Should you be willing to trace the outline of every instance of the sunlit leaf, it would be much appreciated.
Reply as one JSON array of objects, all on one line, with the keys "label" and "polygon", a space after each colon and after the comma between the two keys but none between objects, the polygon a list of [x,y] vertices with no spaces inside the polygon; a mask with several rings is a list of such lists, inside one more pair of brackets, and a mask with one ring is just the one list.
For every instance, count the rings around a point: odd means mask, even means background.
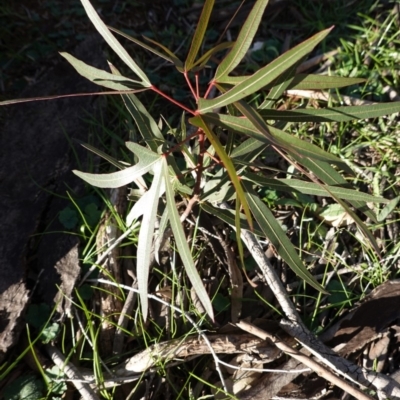
[{"label": "sunlit leaf", "polygon": [[266,119],[296,122],[344,122],[354,120],[373,118],[400,112],[400,102],[392,102],[388,103],[379,103],[371,105],[354,106],[332,107],[321,109],[313,109],[309,108],[303,109],[286,111],[268,110],[260,110],[260,114]]},{"label": "sunlit leaf", "polygon": [[114,36],[104,23],[100,18],[94,8],[91,4],[89,0],[80,0],[89,18],[97,30],[103,38],[108,44],[128,67],[142,80],[143,86],[150,87],[152,86],[151,83],[144,72],[140,68]]},{"label": "sunlit leaf", "polygon": [[95,174],[87,173],[75,170],[72,172],[93,186],[104,188],[115,188],[127,185],[151,170],[160,159],[160,155],[149,150],[144,147],[132,142],[127,142],[126,144],[129,150],[135,153],[139,158],[139,162],[135,165],[124,169],[124,170],[108,174]]},{"label": "sunlit leaf", "polygon": [[246,79],[215,99],[208,100],[206,99],[199,99],[198,104],[198,112],[203,114],[209,112],[218,107],[222,107],[237,101],[259,90],[275,79],[312,50],[315,46],[327,36],[331,28],[319,33],[290,50],[279,57],[266,66],[262,68]]},{"label": "sunlit leaf", "polygon": [[116,90],[129,90],[136,89],[144,87],[143,83],[121,76],[117,76],[113,74],[91,66],[77,59],[70,54],[61,52],[60,55],[64,57],[75,69],[79,74],[94,83],[101,86]]},{"label": "sunlit leaf", "polygon": [[393,198],[379,213],[377,217],[378,222],[381,222],[385,220],[391,212],[395,209],[398,204],[400,200],[400,196]]},{"label": "sunlit leaf", "polygon": [[214,79],[216,81],[221,81],[238,65],[245,55],[250,47],[254,37],[257,31],[265,9],[268,3],[268,0],[257,0],[245,22],[231,51],[227,55],[219,65],[216,71]]},{"label": "sunlit leaf", "polygon": [[138,283],[138,287],[140,298],[143,319],[146,321],[148,312],[148,278],[150,265],[150,261],[153,242],[153,238],[157,213],[158,200],[160,196],[163,173],[162,172],[163,160],[160,158],[154,166],[154,178],[151,186],[148,192],[149,196],[147,198],[148,202],[147,207],[144,212],[138,239],[136,272]]},{"label": "sunlit leaf", "polygon": [[208,315],[214,320],[214,316],[211,302],[196,268],[193,261],[193,257],[189,248],[176,206],[173,190],[169,180],[170,179],[168,171],[168,167],[165,158],[162,162],[163,166],[163,175],[165,180],[167,209],[171,227],[179,254],[191,283],[197,295]]}]

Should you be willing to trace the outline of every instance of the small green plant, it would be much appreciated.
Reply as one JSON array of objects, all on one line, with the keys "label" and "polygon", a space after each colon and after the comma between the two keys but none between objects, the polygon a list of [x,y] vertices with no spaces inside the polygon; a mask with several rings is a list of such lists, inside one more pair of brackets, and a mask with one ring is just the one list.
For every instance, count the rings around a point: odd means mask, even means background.
[{"label": "small green plant", "polygon": [[[145,319],[148,313],[147,286],[156,221],[160,212],[158,235],[162,236],[170,228],[173,234],[176,246],[188,276],[206,312],[213,318],[213,307],[196,266],[181,223],[197,203],[202,211],[215,216],[235,227],[239,254],[242,262],[244,258],[240,237],[240,229],[248,229],[260,236],[267,237],[280,256],[300,278],[321,292],[326,291],[306,268],[284,230],[266,204],[266,191],[330,197],[340,206],[340,210],[354,220],[363,236],[378,250],[375,238],[360,218],[360,212],[377,222],[377,217],[367,203],[386,203],[386,199],[357,191],[349,187],[343,173],[353,174],[346,162],[310,143],[288,133],[286,127],[295,122],[345,122],[353,120],[379,117],[400,111],[400,102],[344,107],[277,109],[280,102],[288,89],[334,89],[362,83],[364,79],[310,74],[296,74],[296,68],[330,32],[333,28],[326,29],[293,48],[250,75],[242,75],[236,71],[250,47],[268,1],[258,0],[241,29],[236,41],[220,43],[199,56],[214,4],[214,0],[206,0],[186,58],[182,60],[166,47],[148,38],[143,42],[116,29],[106,26],[88,0],[81,1],[90,19],[103,38],[132,72],[132,76],[123,76],[115,66],[109,63],[110,72],[95,68],[66,53],[60,53],[82,76],[97,84],[120,94],[141,135],[138,142],[127,142],[125,147],[137,157],[136,165],[127,165],[90,146],[86,146],[121,170],[107,174],[94,174],[74,170],[74,173],[90,184],[102,188],[115,188],[134,183],[147,190],[132,208],[125,222],[129,228],[138,218],[142,218],[138,244],[136,265],[142,312]],[[196,106],[192,108],[189,101],[180,102],[156,87],[116,38],[113,33],[123,36],[170,63],[182,74]],[[154,91],[182,111],[181,124],[170,128],[167,136],[135,94],[146,90]],[[271,149],[292,165],[297,172],[290,178],[273,179],[260,172],[254,173],[256,164],[262,161],[266,150]],[[204,87],[200,84],[203,71],[217,55],[222,58],[210,82]],[[60,218],[70,227],[79,221],[70,210],[64,210]],[[236,205],[234,211],[219,208],[218,204],[233,200]],[[180,214],[176,206],[178,196],[186,200],[186,210]],[[188,123],[194,128],[189,134]],[[15,103],[19,101],[8,101],[1,104]]]}]

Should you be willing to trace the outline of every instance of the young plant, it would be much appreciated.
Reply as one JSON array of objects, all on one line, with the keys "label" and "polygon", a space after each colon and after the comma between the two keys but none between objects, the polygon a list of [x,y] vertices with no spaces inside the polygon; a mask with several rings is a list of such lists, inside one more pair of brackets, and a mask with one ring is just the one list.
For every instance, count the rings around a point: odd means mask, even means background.
[{"label": "young plant", "polygon": [[[102,188],[115,188],[137,182],[150,187],[133,206],[126,220],[128,228],[137,218],[142,218],[137,253],[137,274],[143,317],[148,315],[147,291],[151,252],[158,249],[153,239],[160,202],[166,204],[160,219],[159,236],[167,235],[169,226],[186,272],[206,312],[213,318],[212,305],[195,265],[182,224],[197,202],[202,210],[235,227],[239,253],[243,262],[243,250],[240,238],[240,229],[248,229],[262,237],[267,237],[282,258],[299,277],[319,291],[325,291],[306,268],[293,245],[259,193],[259,188],[334,198],[356,223],[359,229],[377,250],[376,240],[360,218],[361,212],[376,222],[376,215],[367,206],[367,202],[387,202],[383,198],[365,194],[350,188],[341,172],[352,173],[346,162],[308,142],[304,141],[285,132],[286,122],[342,122],[356,119],[373,118],[400,111],[400,102],[319,109],[303,108],[283,111],[274,107],[289,89],[309,89],[316,90],[338,88],[361,83],[363,79],[307,74],[296,74],[296,68],[330,32],[331,28],[322,31],[288,51],[251,75],[244,76],[232,74],[248,52],[269,0],[258,0],[241,29],[236,41],[221,43],[200,55],[208,23],[214,4],[214,0],[206,0],[186,58],[182,61],[169,49],[150,39],[143,42],[104,24],[88,0],[80,0],[90,19],[103,38],[132,72],[132,76],[123,76],[112,63],[109,72],[88,65],[67,53],[60,53],[80,74],[96,84],[111,89],[113,94],[120,94],[142,137],[140,143],[127,142],[126,147],[139,159],[136,164],[129,166],[91,147],[90,149],[114,164],[121,170],[107,174],[94,174],[78,171],[73,172],[90,184]],[[116,38],[113,32],[130,40],[172,64],[183,76],[197,106],[193,109],[177,101],[156,87]],[[176,137],[175,142],[165,135],[135,93],[151,90],[183,111],[182,121],[179,127],[173,127]],[[253,172],[253,165],[269,146],[309,179],[272,179]],[[200,87],[199,78],[202,71],[216,54],[223,55],[207,88]],[[187,209],[180,215],[176,206],[176,196],[187,199]],[[235,211],[219,208],[217,204],[235,200]],[[257,93],[264,100],[256,107],[248,103]],[[193,134],[187,135],[185,116],[195,128]],[[185,166],[176,160],[180,157],[185,161]],[[2,104],[14,103],[19,101],[9,101]],[[212,99],[211,92],[218,95]]]}]

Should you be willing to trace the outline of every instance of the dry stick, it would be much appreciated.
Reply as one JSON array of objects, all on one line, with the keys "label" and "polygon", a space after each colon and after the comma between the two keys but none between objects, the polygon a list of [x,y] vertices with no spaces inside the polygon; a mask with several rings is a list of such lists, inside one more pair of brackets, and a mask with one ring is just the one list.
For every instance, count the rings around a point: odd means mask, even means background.
[{"label": "dry stick", "polygon": [[65,373],[65,374],[69,379],[73,380],[75,387],[79,392],[83,400],[99,400],[99,398],[96,394],[92,389],[89,384],[85,382],[84,378],[75,366],[71,363],[67,363],[65,358],[57,348],[49,344],[48,343],[45,347],[48,354],[56,366]]},{"label": "dry stick", "polygon": [[353,396],[359,400],[372,400],[372,398],[364,393],[360,390],[352,386],[309,357],[294,349],[278,339],[275,335],[270,334],[263,330],[251,324],[244,321],[242,321],[236,324],[236,326],[249,333],[251,333],[260,338],[265,340],[269,339],[273,343],[282,351],[310,368],[320,376],[328,381],[344,390],[347,393]]},{"label": "dry stick", "polygon": [[[301,319],[271,264],[262,249],[257,239],[254,234],[242,229],[241,234],[242,239],[261,270],[267,282],[281,306],[289,321],[281,320],[281,327],[286,330],[306,347],[321,359],[323,363],[332,368],[337,372],[361,386],[368,388],[374,387],[378,390],[383,391],[389,397],[400,399],[400,385],[394,380],[389,377],[382,374],[370,372],[337,355],[333,350],[326,346],[321,342],[306,328]],[[224,209],[231,209],[229,205],[221,202],[220,207]]]}]

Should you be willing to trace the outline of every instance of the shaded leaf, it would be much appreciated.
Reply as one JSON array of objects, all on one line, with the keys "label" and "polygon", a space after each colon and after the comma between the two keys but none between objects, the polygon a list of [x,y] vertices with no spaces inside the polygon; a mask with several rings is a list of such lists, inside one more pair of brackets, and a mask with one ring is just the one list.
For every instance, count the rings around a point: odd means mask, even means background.
[{"label": "shaded leaf", "polygon": [[[168,55],[166,55],[160,52],[152,47],[133,37],[115,28],[108,26],[109,29],[114,32],[139,45],[147,50],[173,64],[177,67],[182,68],[183,66],[183,62],[177,58],[174,54],[167,49],[168,51]],[[155,44],[162,48],[163,50],[166,49],[164,46],[150,39],[146,40],[151,41]]]},{"label": "shaded leaf", "polygon": [[304,265],[298,255],[293,245],[288,238],[280,225],[266,205],[262,201],[249,187],[246,196],[255,219],[258,223],[266,236],[274,246],[276,250],[282,258],[297,275],[307,283],[323,293],[327,293],[323,287],[317,282]]},{"label": "shaded leaf", "polygon": [[245,199],[244,191],[239,179],[235,168],[230,157],[228,156],[219,140],[214,133],[208,126],[201,115],[196,117],[192,118],[191,117],[190,121],[193,125],[197,126],[204,130],[208,139],[214,148],[216,152],[220,158],[236,190],[236,194],[242,206],[250,226],[252,226],[252,219],[251,214],[249,208]]},{"label": "shaded leaf", "polygon": [[200,69],[204,67],[212,56],[218,52],[231,47],[233,46],[234,42],[224,42],[222,43],[221,43],[209,50],[205,53],[193,64],[193,68],[191,68],[195,71]]}]

